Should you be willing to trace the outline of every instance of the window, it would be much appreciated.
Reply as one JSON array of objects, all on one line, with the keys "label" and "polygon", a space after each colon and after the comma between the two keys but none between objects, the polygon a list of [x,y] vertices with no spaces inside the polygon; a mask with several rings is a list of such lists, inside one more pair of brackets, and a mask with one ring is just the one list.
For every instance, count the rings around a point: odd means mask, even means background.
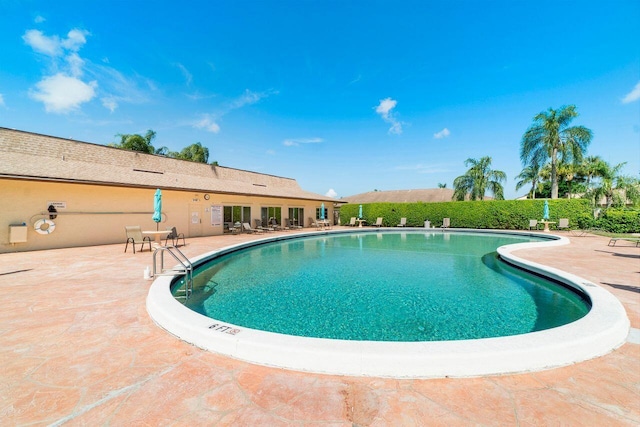
[{"label": "window", "polygon": [[251,223],[251,208],[247,206],[224,206],[224,232],[230,232],[236,222],[242,223],[245,222]]},{"label": "window", "polygon": [[295,225],[304,226],[304,209],[302,208],[289,208],[289,218],[292,222]]},{"label": "window", "polygon": [[281,226],[281,207],[261,207],[261,218],[262,226],[270,225],[270,221],[273,217],[275,219],[277,224]]},{"label": "window", "polygon": [[[316,208],[316,219],[320,219],[321,208]],[[328,209],[326,208],[324,208],[324,214],[323,218],[326,219],[328,219]]]}]

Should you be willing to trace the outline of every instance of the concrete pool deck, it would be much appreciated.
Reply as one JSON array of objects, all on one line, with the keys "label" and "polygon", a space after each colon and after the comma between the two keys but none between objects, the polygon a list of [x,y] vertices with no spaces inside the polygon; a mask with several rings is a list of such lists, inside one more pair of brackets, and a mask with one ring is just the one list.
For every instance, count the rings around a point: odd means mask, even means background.
[{"label": "concrete pool deck", "polygon": [[[311,374],[258,366],[204,351],[181,341],[155,325],[147,313],[145,303],[150,282],[143,279],[143,269],[151,264],[151,252],[123,253],[124,244],[5,254],[0,254],[0,361],[2,368],[0,387],[0,420],[7,425],[304,425],[607,425],[639,425],[640,419],[640,249],[633,246],[607,247],[608,237],[570,237],[572,244],[537,250],[520,250],[515,253],[523,258],[576,274],[605,288],[622,302],[633,328],[627,343],[607,355],[571,366],[533,373],[458,379],[385,379]],[[189,239],[184,253],[193,256],[260,236],[237,235]]]}]

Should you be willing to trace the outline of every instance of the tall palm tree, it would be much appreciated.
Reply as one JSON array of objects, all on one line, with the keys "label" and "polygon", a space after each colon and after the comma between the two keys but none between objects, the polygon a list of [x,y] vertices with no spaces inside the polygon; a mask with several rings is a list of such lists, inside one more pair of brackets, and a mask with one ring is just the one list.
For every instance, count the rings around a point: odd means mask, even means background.
[{"label": "tall palm tree", "polygon": [[582,157],[591,141],[592,137],[592,131],[583,126],[569,126],[571,122],[578,114],[574,105],[560,107],[557,111],[551,108],[536,115],[532,126],[528,128],[521,140],[520,158],[524,165],[530,165],[534,163],[543,164],[549,159],[551,160],[551,199],[558,199],[558,192],[557,165],[559,159],[572,160],[577,163],[582,162]]},{"label": "tall palm tree", "polygon": [[164,154],[162,153],[157,153],[155,148],[153,147],[152,142],[156,135],[156,132],[152,130],[148,130],[146,134],[143,136],[139,134],[117,134],[121,139],[120,143],[116,143],[110,144],[116,147],[130,150],[152,154]]},{"label": "tall palm tree", "polygon": [[598,183],[586,194],[596,203],[603,197],[605,197],[607,209],[613,205],[624,206],[627,200],[637,203],[640,201],[640,183],[637,179],[619,174],[626,162],[612,166],[603,160],[600,164],[600,168],[597,172]]},{"label": "tall palm tree", "polygon": [[599,175],[599,172],[603,167],[604,160],[599,156],[587,156],[583,161],[582,165],[582,169],[584,173],[586,178],[586,182],[587,190],[590,190],[593,179]]},{"label": "tall palm tree", "polygon": [[504,199],[504,191],[501,182],[506,181],[506,175],[503,171],[493,170],[490,167],[492,159],[488,155],[478,160],[470,158],[465,161],[465,166],[471,166],[469,170],[463,175],[458,177],[454,180],[454,193],[453,198],[460,201],[465,199],[466,195],[470,194],[471,200],[483,200],[486,191],[488,190],[494,195],[495,199],[500,200]]},{"label": "tall palm tree", "polygon": [[530,199],[535,199],[535,194],[539,184],[541,180],[541,171],[542,169],[540,165],[536,163],[532,163],[531,165],[524,167],[520,174],[515,178],[521,180],[516,183],[516,191],[526,185],[530,183],[532,187],[529,193]]}]

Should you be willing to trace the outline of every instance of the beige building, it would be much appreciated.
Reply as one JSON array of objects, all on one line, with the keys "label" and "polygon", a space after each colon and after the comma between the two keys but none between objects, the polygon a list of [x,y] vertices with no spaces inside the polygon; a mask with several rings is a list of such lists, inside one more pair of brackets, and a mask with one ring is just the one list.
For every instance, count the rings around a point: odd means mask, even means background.
[{"label": "beige building", "polygon": [[[263,221],[273,218],[280,224],[290,219],[304,226],[310,225],[310,218],[316,218],[324,202],[326,218],[333,218],[333,199],[303,190],[294,179],[174,159],[88,143],[4,128],[0,129],[0,253],[6,252],[118,243],[126,241],[124,226],[139,225],[144,230],[161,230],[173,227],[188,237],[221,235],[232,230],[235,223]],[[152,220],[155,193],[158,188],[162,190],[162,220],[158,225]],[[54,223],[53,231],[46,232],[38,225],[48,219]]]}]

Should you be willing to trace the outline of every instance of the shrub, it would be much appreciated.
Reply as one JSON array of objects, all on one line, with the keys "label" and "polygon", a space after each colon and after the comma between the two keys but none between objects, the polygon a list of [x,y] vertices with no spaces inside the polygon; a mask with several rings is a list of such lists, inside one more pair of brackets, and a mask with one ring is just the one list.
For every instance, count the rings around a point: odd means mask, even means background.
[{"label": "shrub", "polygon": [[636,210],[614,209],[610,208],[605,211],[596,222],[596,226],[604,230],[616,233],[640,233],[640,210]]},{"label": "shrub", "polygon": [[[431,221],[432,226],[440,226],[444,217],[450,218],[451,227],[460,228],[499,229],[528,229],[529,219],[542,219],[544,200],[539,200],[500,200],[427,203],[422,202],[412,203],[381,203],[363,204],[363,217],[369,224],[373,224],[377,217],[383,217],[383,226],[395,226],[400,223],[400,218],[407,217],[407,226],[422,227],[425,220]],[[571,228],[588,228],[594,225],[591,205],[589,201],[584,199],[548,199],[550,216],[550,221],[557,221],[561,218],[568,218]],[[342,224],[348,224],[351,217],[357,217],[359,204],[346,204],[340,208],[340,220]]]}]

